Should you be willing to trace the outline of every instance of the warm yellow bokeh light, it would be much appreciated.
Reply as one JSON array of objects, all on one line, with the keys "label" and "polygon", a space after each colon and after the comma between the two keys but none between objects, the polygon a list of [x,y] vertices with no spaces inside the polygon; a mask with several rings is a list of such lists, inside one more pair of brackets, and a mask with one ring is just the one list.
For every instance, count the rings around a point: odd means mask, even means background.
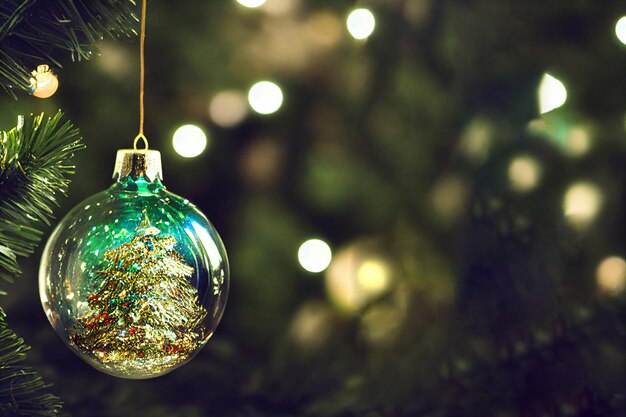
[{"label": "warm yellow bokeh light", "polygon": [[349,15],[346,22],[348,30],[352,37],[358,40],[362,40],[368,38],[374,31],[376,24],[375,16],[373,14],[370,10],[363,8],[353,10]]},{"label": "warm yellow bokeh light", "polygon": [[333,259],[326,273],[325,282],[329,297],[337,308],[347,313],[356,313],[371,302],[390,291],[394,280],[392,264],[387,260],[386,256],[377,249],[377,245],[367,241],[360,241],[340,250]]},{"label": "warm yellow bokeh light", "polygon": [[626,16],[622,16],[617,22],[615,28],[615,33],[620,42],[621,42],[626,45]]},{"label": "warm yellow bokeh light", "polygon": [[304,242],[300,247],[298,251],[298,260],[302,267],[307,271],[314,273],[318,273],[324,271],[329,265],[332,259],[332,253],[331,249],[327,243],[319,239],[311,239]]},{"label": "warm yellow bokeh light", "polygon": [[577,229],[585,229],[595,219],[603,203],[603,197],[599,188],[594,184],[587,182],[580,182],[572,185],[567,191],[564,197],[563,207],[564,213],[570,225]]},{"label": "warm yellow bokeh light", "polygon": [[617,295],[623,292],[626,287],[626,262],[622,257],[612,256],[601,261],[596,270],[596,277],[599,288],[604,292],[613,295]]},{"label": "warm yellow bokeh light", "polygon": [[261,6],[266,3],[267,0],[236,0],[239,4],[245,7],[252,8],[256,8]]},{"label": "warm yellow bokeh light", "polygon": [[384,261],[376,259],[370,259],[363,262],[358,269],[357,274],[357,281],[363,291],[367,294],[373,296],[378,296],[389,288],[390,280],[391,278],[389,268]]},{"label": "warm yellow bokeh light", "polygon": [[204,151],[207,145],[207,136],[201,128],[195,125],[189,124],[179,127],[175,132],[173,138],[173,146],[175,151],[181,156],[188,158],[196,157]]},{"label": "warm yellow bokeh light", "polygon": [[208,111],[210,118],[218,125],[225,128],[236,126],[244,120],[248,113],[248,109],[245,96],[242,92],[234,90],[228,90],[217,93],[213,98],[210,103]]},{"label": "warm yellow bokeh light", "polygon": [[249,91],[248,98],[249,103],[253,110],[258,113],[266,115],[274,113],[279,110],[283,102],[283,95],[282,91],[278,85],[269,81],[262,81],[253,85]]},{"label": "warm yellow bokeh light", "polygon": [[566,102],[567,96],[567,91],[564,85],[561,81],[547,73],[544,73],[543,77],[540,83],[538,94],[540,114],[546,113],[562,106]]},{"label": "warm yellow bokeh light", "polygon": [[526,155],[515,157],[511,162],[508,169],[508,175],[510,184],[513,189],[519,192],[527,192],[535,188],[538,184],[541,178],[542,170],[540,164],[534,157]]},{"label": "warm yellow bokeh light", "polygon": [[564,149],[565,153],[573,157],[579,157],[586,154],[590,150],[592,143],[591,133],[590,133],[589,129],[582,125],[576,125],[571,128],[567,134]]}]

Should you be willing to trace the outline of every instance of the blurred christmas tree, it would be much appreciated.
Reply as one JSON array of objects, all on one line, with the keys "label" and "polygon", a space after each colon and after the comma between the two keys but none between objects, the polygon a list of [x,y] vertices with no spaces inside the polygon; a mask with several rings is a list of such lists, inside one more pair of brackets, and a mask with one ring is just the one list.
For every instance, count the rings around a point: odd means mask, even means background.
[{"label": "blurred christmas tree", "polygon": [[[623,320],[626,268],[623,229],[625,163],[624,140],[626,46],[620,17],[626,13],[621,1],[373,0],[369,1],[229,0],[204,1],[151,2],[147,49],[147,132],[154,147],[162,149],[170,187],[199,205],[222,233],[232,261],[233,287],[224,320],[213,339],[192,363],[163,378],[139,382],[116,380],[91,370],[64,348],[41,315],[33,282],[20,281],[24,289],[12,291],[6,306],[20,332],[34,343],[31,359],[76,415],[193,416],[603,416],[624,415],[626,393]],[[136,101],[135,45],[101,42],[102,56],[88,64],[68,67],[61,73],[64,87],[54,98],[80,125],[90,147],[77,158],[79,173],[68,207],[106,185],[114,150],[126,145],[137,120],[127,103]],[[201,129],[181,129],[171,149],[171,136],[185,122]]]}]

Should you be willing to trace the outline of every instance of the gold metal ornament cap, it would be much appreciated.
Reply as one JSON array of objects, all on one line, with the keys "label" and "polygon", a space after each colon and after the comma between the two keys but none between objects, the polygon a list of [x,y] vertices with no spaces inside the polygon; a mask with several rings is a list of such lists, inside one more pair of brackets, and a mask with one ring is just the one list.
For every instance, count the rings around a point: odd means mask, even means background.
[{"label": "gold metal ornament cap", "polygon": [[163,180],[161,159],[161,155],[159,151],[153,150],[122,149],[117,151],[116,161],[113,176],[114,179],[118,180],[126,177],[130,175],[134,180],[142,176],[149,181],[153,181],[157,179]]}]

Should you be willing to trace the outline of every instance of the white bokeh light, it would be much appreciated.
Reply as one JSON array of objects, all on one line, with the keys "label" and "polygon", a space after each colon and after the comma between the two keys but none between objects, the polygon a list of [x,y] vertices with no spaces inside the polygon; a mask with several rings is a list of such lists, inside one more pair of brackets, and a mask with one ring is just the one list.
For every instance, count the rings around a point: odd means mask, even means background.
[{"label": "white bokeh light", "polygon": [[363,8],[353,10],[349,15],[346,22],[348,31],[354,39],[362,40],[368,38],[374,31],[376,24],[376,18],[370,10]]},{"label": "white bokeh light", "polygon": [[567,101],[567,91],[564,85],[561,81],[547,73],[544,73],[543,77],[540,83],[538,94],[540,114],[546,113],[562,106]]},{"label": "white bokeh light", "polygon": [[615,33],[619,41],[626,45],[626,16],[622,16],[617,22],[615,28]]},{"label": "white bokeh light", "polygon": [[267,0],[236,0],[239,4],[245,7],[250,8],[256,8],[261,6],[266,3]]},{"label": "white bokeh light", "polygon": [[188,158],[196,157],[204,151],[207,145],[207,136],[201,128],[195,125],[188,124],[180,127],[175,131],[173,138],[173,146],[175,151],[181,156]]},{"label": "white bokeh light", "polygon": [[278,85],[269,81],[260,81],[252,86],[248,94],[248,101],[253,110],[258,113],[266,115],[274,113],[279,110],[283,102],[283,95],[282,91]]},{"label": "white bokeh light", "polygon": [[298,251],[298,259],[302,267],[306,270],[313,273],[318,273],[324,271],[329,265],[332,259],[332,253],[331,249],[327,243],[319,239],[311,239],[304,242],[300,247]]}]

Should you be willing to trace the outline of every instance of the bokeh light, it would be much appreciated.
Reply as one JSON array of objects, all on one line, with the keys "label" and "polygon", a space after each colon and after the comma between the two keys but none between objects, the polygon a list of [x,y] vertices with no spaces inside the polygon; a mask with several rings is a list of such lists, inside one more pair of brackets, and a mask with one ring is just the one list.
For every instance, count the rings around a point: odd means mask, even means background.
[{"label": "bokeh light", "polygon": [[328,339],[332,331],[332,327],[333,313],[330,307],[325,303],[315,301],[306,303],[300,307],[293,318],[290,327],[290,335],[292,339],[299,348],[309,351],[319,347]]},{"label": "bokeh light", "polygon": [[100,57],[96,62],[100,69],[107,74],[119,80],[125,79],[131,72],[133,70],[132,59],[127,49],[115,42],[109,41],[104,41],[99,44],[98,48],[100,53]]},{"label": "bokeh light", "polygon": [[509,165],[508,170],[508,175],[510,184],[513,189],[519,192],[527,192],[535,188],[541,179],[542,169],[539,163],[534,157],[526,155],[521,155],[514,158]]},{"label": "bokeh light", "polygon": [[590,122],[579,120],[572,120],[571,116],[556,111],[555,113],[545,114],[540,117],[530,121],[527,127],[529,132],[533,135],[542,137],[554,146],[558,148],[564,155],[575,158],[581,157],[589,152],[593,146],[594,138],[594,126]]},{"label": "bokeh light", "polygon": [[381,304],[373,306],[365,312],[362,319],[361,330],[365,340],[370,344],[374,346],[389,346],[396,340],[400,332],[402,323],[405,317],[404,312],[395,306],[387,304]]},{"label": "bokeh light", "polygon": [[298,8],[300,4],[300,0],[266,0],[265,4],[262,5],[263,10],[270,15],[278,16],[285,15],[291,13]]},{"label": "bokeh light", "polygon": [[478,166],[484,162],[487,158],[491,149],[493,138],[494,127],[492,122],[482,117],[475,117],[464,130],[460,139],[458,151],[465,156],[473,165]]},{"label": "bokeh light", "polygon": [[376,24],[375,16],[373,14],[370,10],[363,8],[353,10],[348,16],[347,21],[347,28],[352,37],[358,40],[362,40],[368,38],[374,31]]},{"label": "bokeh light", "polygon": [[343,32],[342,22],[335,14],[325,11],[320,11],[311,14],[309,18],[304,23],[304,30],[308,38],[311,41],[315,48],[331,48],[340,42]]},{"label": "bokeh light", "polygon": [[382,259],[368,259],[359,266],[357,273],[357,281],[363,292],[367,295],[371,295],[375,296],[387,290],[391,280],[391,274],[388,266]]},{"label": "bokeh light", "polygon": [[598,286],[602,292],[612,295],[617,295],[623,292],[626,287],[626,262],[622,257],[612,256],[606,258],[600,262],[596,270],[596,278]]},{"label": "bokeh light", "polygon": [[326,287],[329,297],[339,310],[350,313],[355,313],[372,301],[389,291],[393,282],[393,274],[392,267],[384,255],[369,244],[358,242],[340,250],[334,258],[326,273]]},{"label": "bokeh light", "polygon": [[227,128],[235,126],[242,122],[248,114],[248,108],[245,96],[242,92],[234,90],[226,90],[216,94],[210,102],[208,112],[211,119],[219,126]]},{"label": "bokeh light", "polygon": [[307,271],[314,273],[318,273],[324,271],[329,265],[332,259],[332,252],[330,246],[325,242],[319,239],[311,239],[304,242],[300,247],[298,251],[298,259],[302,267]]},{"label": "bokeh light", "polygon": [[262,137],[249,143],[243,150],[241,154],[239,167],[242,177],[249,186],[260,188],[266,188],[275,185],[280,178],[284,167],[285,151],[284,146],[276,139],[272,137]]},{"label": "bokeh light", "polygon": [[578,182],[569,187],[564,197],[563,207],[564,213],[568,222],[573,227],[580,230],[589,226],[591,222],[595,219],[603,203],[603,197],[601,191],[595,184],[588,182]]},{"label": "bokeh light", "polygon": [[626,16],[622,16],[617,22],[615,28],[615,33],[619,41],[626,45]]},{"label": "bokeh light", "polygon": [[540,83],[538,94],[540,114],[543,114],[560,107],[566,102],[567,96],[567,91],[564,84],[559,80],[549,74],[545,73]]},{"label": "bokeh light", "polygon": [[253,85],[249,91],[248,98],[249,103],[253,110],[258,113],[266,115],[274,113],[279,110],[283,102],[283,93],[280,87],[275,83],[268,81],[262,81]]},{"label": "bokeh light", "polygon": [[574,125],[568,132],[565,140],[564,151],[566,154],[572,157],[579,157],[588,153],[592,145],[592,138],[590,130],[585,125]]},{"label": "bokeh light", "polygon": [[173,146],[175,151],[181,156],[188,158],[198,157],[205,149],[207,145],[207,136],[202,128],[192,124],[188,124],[180,127],[175,131],[173,138]]},{"label": "bokeh light", "polygon": [[437,217],[446,222],[452,223],[459,219],[462,214],[466,209],[469,191],[466,183],[464,179],[457,175],[445,175],[437,180],[434,184],[430,196],[433,209]]},{"label": "bokeh light", "polygon": [[256,8],[261,6],[266,3],[267,0],[236,0],[239,4],[245,7],[250,8]]}]

